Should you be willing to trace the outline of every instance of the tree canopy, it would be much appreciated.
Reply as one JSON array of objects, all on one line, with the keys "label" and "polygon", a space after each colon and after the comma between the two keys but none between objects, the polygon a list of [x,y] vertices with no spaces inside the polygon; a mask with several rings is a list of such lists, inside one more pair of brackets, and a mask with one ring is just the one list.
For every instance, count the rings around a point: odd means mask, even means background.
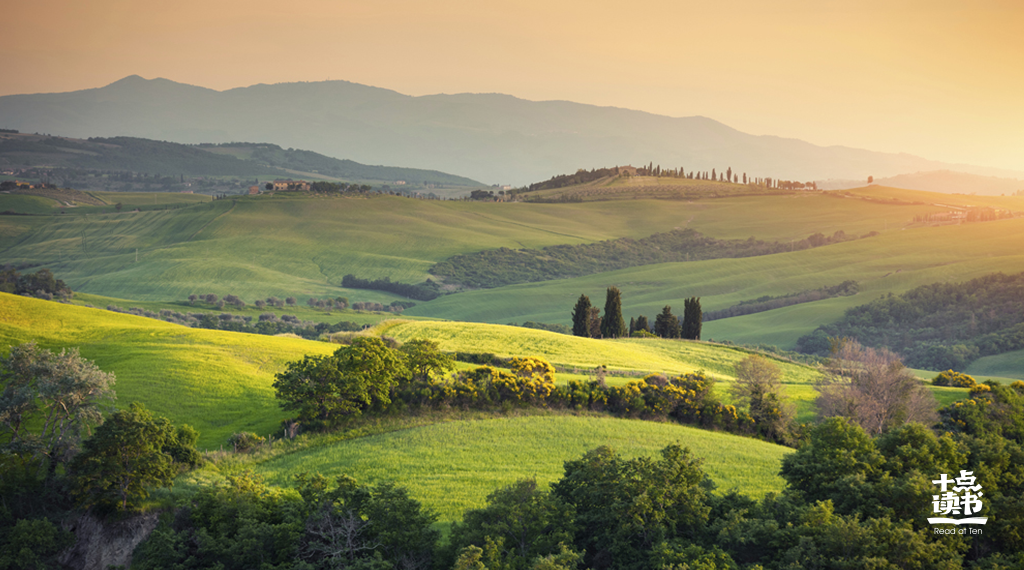
[{"label": "tree canopy", "polygon": [[95,434],[84,441],[83,450],[71,463],[71,471],[74,475],[74,493],[82,506],[126,510],[135,506],[138,501],[148,496],[147,487],[170,485],[180,468],[197,466],[201,460],[195,448],[198,432],[186,425],[176,428],[165,418],[155,417],[139,403],[133,403],[130,409],[116,412],[97,428]]},{"label": "tree canopy", "polygon": [[285,371],[276,375],[273,385],[284,409],[297,411],[301,422],[329,425],[346,416],[359,414],[375,405],[383,408],[389,405],[392,388],[397,387],[399,378],[407,374],[406,362],[398,351],[389,347],[380,338],[356,337],[349,346],[343,346],[330,356],[306,356],[301,360],[288,363]]},{"label": "tree canopy", "polygon": [[8,356],[0,358],[0,433],[0,438],[5,448],[26,460],[34,461],[39,466],[48,465],[51,471],[59,464],[67,462],[76,450],[83,435],[93,426],[103,421],[102,413],[113,409],[114,392],[112,388],[115,380],[114,374],[101,371],[95,364],[81,357],[77,348],[63,349],[57,354],[30,343],[12,347]]}]

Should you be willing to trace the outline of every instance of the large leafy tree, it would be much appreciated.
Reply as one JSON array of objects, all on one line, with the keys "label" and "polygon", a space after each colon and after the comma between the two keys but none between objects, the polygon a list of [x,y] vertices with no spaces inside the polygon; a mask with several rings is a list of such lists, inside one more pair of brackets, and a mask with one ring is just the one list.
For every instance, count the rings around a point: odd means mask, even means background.
[{"label": "large leafy tree", "polygon": [[70,465],[74,477],[73,492],[83,506],[126,510],[148,496],[147,487],[170,485],[180,468],[199,465],[200,459],[194,445],[199,434],[189,426],[174,427],[166,418],[156,418],[140,404],[134,402],[130,409],[116,412],[97,428],[94,435],[84,441],[82,452],[74,458]]},{"label": "large leafy tree", "polygon": [[373,406],[386,407],[391,403],[390,394],[400,378],[408,373],[404,359],[398,351],[389,347],[380,338],[356,337],[350,346],[343,346],[330,356],[306,356],[301,360],[288,363],[285,371],[276,375],[274,385],[277,397],[285,402],[281,405],[286,409],[298,411],[299,421],[329,425],[346,416],[357,415]]},{"label": "large leafy tree", "polygon": [[582,293],[573,310],[572,314],[573,326],[572,330],[574,336],[586,337],[590,337],[590,315],[591,303],[589,297]]},{"label": "large leafy tree", "polygon": [[464,516],[462,524],[453,525],[451,543],[458,552],[475,545],[482,550],[490,544],[502,567],[510,570],[527,569],[536,558],[560,554],[560,544],[572,544],[574,536],[573,509],[556,497],[539,489],[536,480],[525,479],[493,492],[488,496],[486,508],[468,511]]},{"label": "large leafy tree", "polygon": [[454,357],[441,351],[437,342],[425,339],[416,339],[405,343],[399,351],[404,355],[411,379],[415,381],[424,381],[429,380],[431,376],[441,375],[454,370]]},{"label": "large leafy tree", "polygon": [[75,452],[82,436],[93,426],[101,422],[103,412],[113,408],[114,393],[112,389],[115,379],[113,374],[101,371],[95,364],[81,357],[77,349],[64,349],[58,355],[30,343],[12,347],[9,355],[0,359],[0,440],[6,449],[26,461],[54,471],[59,464],[66,463]]},{"label": "large leafy tree", "polygon": [[730,387],[736,404],[749,406],[749,412],[761,433],[771,439],[784,442],[790,430],[795,412],[793,406],[785,402],[781,381],[782,373],[777,365],[765,357],[758,355],[750,355],[735,365],[736,382]]},{"label": "large leafy tree", "polygon": [[615,287],[609,287],[606,294],[605,313],[601,323],[601,333],[603,338],[619,338],[627,335],[627,331],[622,314],[621,295],[620,290]]},{"label": "large leafy tree", "polygon": [[386,482],[370,487],[360,485],[352,478],[344,475],[338,478],[333,489],[323,475],[296,474],[298,490],[304,501],[308,515],[305,527],[306,533],[302,542],[301,557],[321,568],[402,568],[426,570],[431,567],[433,554],[440,533],[430,527],[437,521],[437,515],[421,506],[419,502],[410,497],[405,489]]},{"label": "large leafy tree", "polygon": [[645,555],[658,544],[675,537],[693,536],[707,523],[711,509],[709,505],[713,485],[700,467],[701,461],[685,449],[672,445],[662,450],[659,461],[644,456],[627,461],[605,446],[589,452],[580,459],[566,462],[564,478],[552,485],[553,494],[576,509],[576,546],[586,551],[586,562],[589,567],[632,569],[646,568]]}]

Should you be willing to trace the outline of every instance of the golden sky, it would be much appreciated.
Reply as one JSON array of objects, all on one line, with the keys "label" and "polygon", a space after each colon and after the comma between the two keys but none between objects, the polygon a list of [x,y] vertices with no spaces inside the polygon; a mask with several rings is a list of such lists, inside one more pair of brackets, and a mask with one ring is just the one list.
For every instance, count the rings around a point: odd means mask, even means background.
[{"label": "golden sky", "polygon": [[1024,170],[1024,0],[715,0],[635,0],[627,3],[598,0],[184,0],[158,2],[135,0],[4,0],[5,30],[0,49],[0,95],[74,90],[103,86],[133,73],[223,90],[258,83],[343,79],[415,95],[468,92],[501,92],[532,100],[556,99],[636,109],[673,116],[704,115],[748,133],[800,138],[813,143],[912,153],[934,159]]}]

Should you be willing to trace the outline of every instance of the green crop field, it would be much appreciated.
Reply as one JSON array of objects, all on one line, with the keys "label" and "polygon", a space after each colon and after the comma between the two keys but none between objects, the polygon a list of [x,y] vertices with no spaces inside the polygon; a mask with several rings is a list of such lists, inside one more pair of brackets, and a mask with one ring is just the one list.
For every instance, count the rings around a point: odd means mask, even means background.
[{"label": "green crop field", "polygon": [[734,489],[754,497],[782,489],[784,482],[778,475],[782,457],[793,450],[756,440],[672,424],[610,418],[555,416],[508,417],[471,421],[453,421],[365,437],[287,454],[256,465],[255,470],[276,485],[291,486],[294,474],[305,471],[335,477],[345,473],[364,483],[394,481],[409,489],[411,496],[440,513],[442,521],[458,520],[466,509],[484,506],[487,495],[499,487],[524,478],[534,478],[545,486],[561,477],[564,462],[604,444],[626,456],[653,455],[667,445],[675,443],[686,446],[705,461],[704,468],[720,490]]},{"label": "green crop field", "polygon": [[52,350],[77,346],[84,357],[95,361],[98,367],[116,375],[117,405],[123,408],[133,401],[142,402],[155,413],[167,417],[176,423],[188,423],[200,431],[199,448],[216,448],[237,431],[273,432],[287,415],[278,407],[272,387],[273,375],[284,369],[285,362],[301,358],[305,354],[328,354],[337,347],[325,343],[289,338],[193,329],[156,320],[0,293],[0,350],[6,352],[8,345],[33,342]]},{"label": "green crop field", "polygon": [[25,214],[34,214],[43,215],[56,213],[57,202],[48,198],[37,196],[3,193],[0,193],[0,212],[11,212]]}]

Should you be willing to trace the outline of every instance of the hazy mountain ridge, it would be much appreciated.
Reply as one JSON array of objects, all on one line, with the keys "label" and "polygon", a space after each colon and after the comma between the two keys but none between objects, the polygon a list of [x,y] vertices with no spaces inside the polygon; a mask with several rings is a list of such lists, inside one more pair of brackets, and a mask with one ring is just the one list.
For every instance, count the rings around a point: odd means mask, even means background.
[{"label": "hazy mountain ridge", "polygon": [[[524,184],[578,169],[653,162],[671,168],[707,170],[728,168],[757,176],[799,180],[879,178],[909,172],[955,168],[949,164],[905,154],[892,154],[837,146],[823,147],[795,139],[747,134],[705,117],[672,118],[639,111],[558,101],[530,101],[502,94],[470,94],[409,96],[390,90],[341,81],[252,85],[221,92],[162,79],[149,80],[133,75],[101,88],[66,93],[0,96],[0,127],[78,137],[124,135],[184,142],[270,141],[283,147],[303,148],[364,163],[391,164],[453,172],[488,183]],[[994,169],[956,165],[956,170],[997,175]]]}]

